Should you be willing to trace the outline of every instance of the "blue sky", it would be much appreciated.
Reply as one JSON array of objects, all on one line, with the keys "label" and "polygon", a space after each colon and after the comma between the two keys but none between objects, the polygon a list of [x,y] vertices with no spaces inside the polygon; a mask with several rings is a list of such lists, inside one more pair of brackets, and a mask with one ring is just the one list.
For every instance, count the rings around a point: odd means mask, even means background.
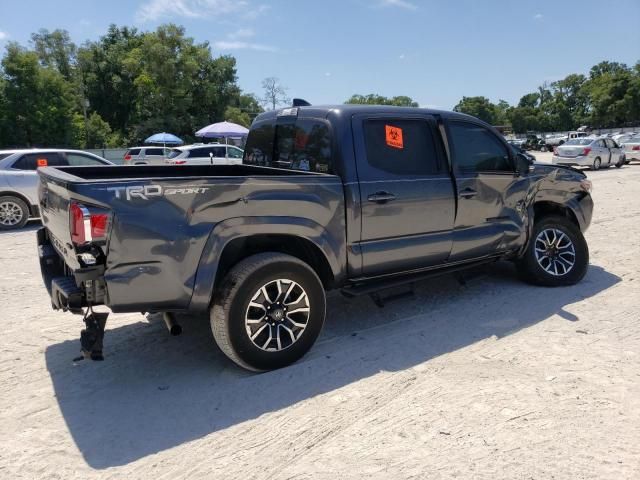
[{"label": "blue sky", "polygon": [[197,40],[210,42],[214,54],[232,54],[237,58],[239,84],[246,91],[261,95],[261,79],[270,76],[279,77],[292,97],[302,97],[315,104],[340,103],[354,93],[410,96],[424,106],[452,108],[462,96],[484,95],[495,101],[501,98],[513,103],[545,81],[551,82],[574,72],[586,73],[591,65],[605,59],[633,64],[640,59],[640,0],[563,1],[451,0],[430,1],[408,0],[273,1],[257,0],[0,0],[0,49],[11,39],[27,45],[30,33],[42,28],[66,28],[76,42],[99,38],[110,23],[135,26],[146,31],[168,21],[184,25],[188,34]]}]

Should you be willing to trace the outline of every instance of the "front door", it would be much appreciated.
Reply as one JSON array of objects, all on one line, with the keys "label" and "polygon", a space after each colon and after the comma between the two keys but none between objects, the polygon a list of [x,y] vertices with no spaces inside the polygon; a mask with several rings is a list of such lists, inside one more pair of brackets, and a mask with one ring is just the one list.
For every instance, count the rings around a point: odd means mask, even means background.
[{"label": "front door", "polygon": [[524,201],[529,181],[527,177],[518,176],[515,171],[515,162],[506,143],[491,130],[480,124],[470,121],[457,121],[449,121],[447,131],[452,153],[457,195],[457,210],[450,261],[454,262],[480,258],[502,251],[512,250],[522,244],[526,211]]},{"label": "front door", "polygon": [[356,160],[361,200],[361,240],[359,244],[364,276],[372,276],[416,269],[437,265],[447,261],[451,248],[455,207],[454,202],[453,184],[440,143],[436,139],[433,117],[417,115],[412,118],[362,114],[353,117]]}]

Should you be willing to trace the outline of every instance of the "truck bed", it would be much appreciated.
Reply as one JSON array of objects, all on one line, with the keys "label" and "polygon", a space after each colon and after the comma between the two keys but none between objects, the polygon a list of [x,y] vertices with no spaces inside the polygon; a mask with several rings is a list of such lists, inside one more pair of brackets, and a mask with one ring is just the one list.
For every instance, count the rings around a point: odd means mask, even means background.
[{"label": "truck bed", "polygon": [[108,239],[103,248],[106,259],[104,274],[107,292],[106,304],[115,311],[139,311],[143,306],[155,305],[158,310],[187,310],[196,308],[191,300],[202,288],[211,287],[207,268],[219,259],[206,257],[214,252],[219,253],[224,245],[239,233],[261,234],[265,231],[284,234],[297,229],[301,235],[344,253],[345,217],[343,185],[339,177],[332,175],[253,166],[184,166],[47,167],[39,170],[40,180],[39,194],[42,219],[52,246],[72,271],[81,268],[77,251],[71,239],[69,224],[69,208],[73,202],[110,212]]}]

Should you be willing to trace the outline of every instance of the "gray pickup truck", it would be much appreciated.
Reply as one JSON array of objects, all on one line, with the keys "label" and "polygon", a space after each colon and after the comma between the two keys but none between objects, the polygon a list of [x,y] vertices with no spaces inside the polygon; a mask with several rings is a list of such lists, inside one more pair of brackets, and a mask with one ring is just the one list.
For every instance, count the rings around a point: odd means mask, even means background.
[{"label": "gray pickup truck", "polygon": [[514,260],[524,279],[545,286],[571,285],[582,279],[588,267],[588,249],[583,234],[592,217],[591,185],[583,173],[570,168],[535,164],[515,153],[496,130],[475,118],[461,114],[415,108],[348,106],[294,108],[264,113],[255,119],[248,137],[242,166],[47,167],[40,169],[39,205],[44,226],[37,234],[43,278],[55,308],[86,315],[81,342],[84,355],[100,359],[106,314],[92,312],[92,306],[105,305],[115,312],[162,312],[169,326],[175,328],[173,313],[208,313],[215,341],[229,358],[244,368],[259,371],[283,367],[302,357],[317,339],[325,318],[325,291],[338,288],[347,296],[370,294],[425,278],[501,259]]}]

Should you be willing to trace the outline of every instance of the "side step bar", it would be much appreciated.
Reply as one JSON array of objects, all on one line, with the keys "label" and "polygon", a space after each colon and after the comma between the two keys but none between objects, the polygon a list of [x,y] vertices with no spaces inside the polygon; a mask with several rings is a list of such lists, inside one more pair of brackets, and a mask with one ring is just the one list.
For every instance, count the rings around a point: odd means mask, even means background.
[{"label": "side step bar", "polygon": [[371,280],[361,283],[356,281],[354,284],[344,287],[340,290],[343,295],[350,298],[366,295],[370,295],[384,289],[393,288],[439,276],[457,272],[478,266],[492,263],[500,259],[500,257],[493,257],[468,263],[459,264],[441,268],[408,274],[393,276],[376,280]]}]

